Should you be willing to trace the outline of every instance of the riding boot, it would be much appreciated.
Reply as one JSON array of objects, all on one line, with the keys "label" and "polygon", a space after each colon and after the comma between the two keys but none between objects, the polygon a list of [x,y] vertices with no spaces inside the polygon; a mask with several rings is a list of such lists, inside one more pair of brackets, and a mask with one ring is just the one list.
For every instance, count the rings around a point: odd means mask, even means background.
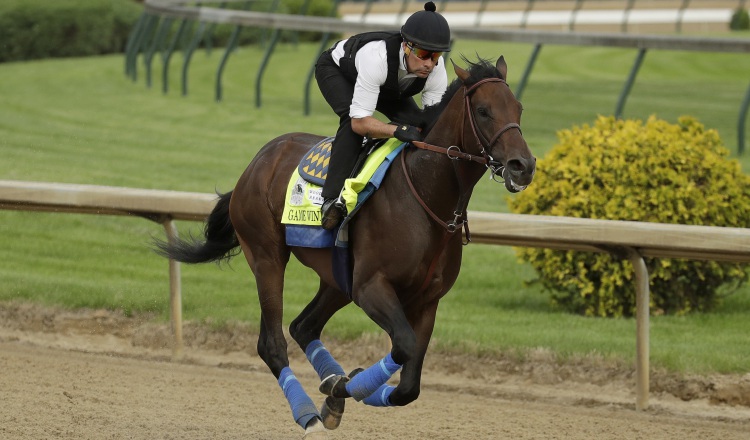
[{"label": "riding boot", "polygon": [[326,199],[321,207],[322,217],[321,223],[323,228],[327,230],[331,230],[338,226],[342,220],[347,215],[347,211],[345,203],[340,196],[336,198]]}]

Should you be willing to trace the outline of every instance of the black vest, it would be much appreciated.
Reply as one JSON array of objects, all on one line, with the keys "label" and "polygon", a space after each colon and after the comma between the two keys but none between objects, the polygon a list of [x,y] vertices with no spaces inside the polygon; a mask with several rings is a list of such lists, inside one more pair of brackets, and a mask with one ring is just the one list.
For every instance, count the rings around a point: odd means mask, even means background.
[{"label": "black vest", "polygon": [[422,91],[426,82],[426,78],[416,78],[404,91],[400,91],[398,73],[400,62],[399,57],[402,38],[399,32],[388,32],[383,31],[358,34],[348,39],[344,46],[344,54],[338,63],[346,78],[355,84],[358,73],[355,66],[355,55],[361,47],[370,42],[384,40],[386,45],[388,70],[386,81],[380,88],[379,102],[381,99],[392,100],[399,100],[406,97],[414,96]]}]

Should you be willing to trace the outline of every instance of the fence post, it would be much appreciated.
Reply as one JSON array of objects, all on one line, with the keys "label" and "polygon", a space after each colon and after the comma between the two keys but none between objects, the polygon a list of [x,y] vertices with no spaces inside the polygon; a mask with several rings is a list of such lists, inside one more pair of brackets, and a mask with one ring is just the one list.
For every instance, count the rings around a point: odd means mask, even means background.
[{"label": "fence post", "polygon": [[184,59],[183,62],[181,75],[182,95],[186,96],[188,92],[187,80],[189,64],[192,58],[192,55],[202,40],[206,26],[206,22],[200,22],[198,27],[183,55]]},{"label": "fence post", "polygon": [[170,17],[166,17],[160,21],[160,22],[154,37],[148,50],[144,55],[144,59],[146,70],[146,84],[148,88],[151,88],[152,82],[152,62],[155,51],[161,51],[163,44],[174,21],[174,19]]},{"label": "fence post", "polygon": [[636,294],[636,404],[636,410],[644,410],[648,408],[649,390],[649,355],[650,309],[649,274],[642,256],[638,253],[636,249],[628,247],[626,248],[630,262],[633,266],[635,272]]},{"label": "fence post", "polygon": [[621,24],[621,32],[622,32],[626,33],[627,31],[630,14],[630,13],[634,6],[635,0],[628,0],[628,4],[627,2],[624,12],[623,10],[623,20]]},{"label": "fence post", "polygon": [[163,56],[162,62],[163,66],[162,71],[162,90],[165,95],[168,91],[168,71],[170,58],[174,51],[177,45],[179,40],[188,24],[188,19],[183,19],[180,24],[177,31],[173,37],[171,42],[169,46]]},{"label": "fence post", "polygon": [[525,29],[527,25],[529,16],[534,5],[534,0],[527,0],[527,6],[523,12],[521,20],[520,27],[521,29]]},{"label": "fence post", "polygon": [[577,15],[582,6],[584,0],[576,0],[576,2],[572,11],[571,12],[568,28],[569,31],[573,31],[575,26],[575,23],[577,19]]},{"label": "fence post", "polygon": [[677,33],[681,33],[682,29],[682,23],[684,16],[685,12],[689,6],[690,0],[682,0],[682,3],[679,10],[678,9],[678,14],[675,26],[675,30]]},{"label": "fence post", "polygon": [[361,16],[360,18],[360,22],[364,23],[366,20],[366,18],[370,11],[371,11],[373,0],[366,0],[366,3]]},{"label": "fence post", "polygon": [[[211,23],[208,28],[204,35],[204,40],[206,51],[206,55],[210,57],[213,47],[213,35],[215,30],[217,26],[217,23]],[[227,5],[226,1],[220,3],[219,9],[225,9]]]},{"label": "fence post", "polygon": [[[183,357],[184,349],[182,326],[181,278],[180,264],[177,260],[169,259],[170,286],[170,313],[173,338],[172,356],[173,360],[179,360]],[[165,230],[170,245],[174,245],[178,238],[178,234],[176,226],[173,219],[169,216],[165,216],[161,222]]]},{"label": "fence post", "polygon": [[143,46],[143,41],[151,31],[153,28],[153,21],[158,18],[144,12],[140,17],[131,34],[132,40],[130,40],[126,52],[126,73],[132,78],[133,82],[137,81],[137,58]]},{"label": "fence post", "polygon": [[480,27],[481,25],[481,20],[486,9],[488,0],[482,0],[480,4],[479,8],[477,12],[474,24],[475,27]]},{"label": "fence post", "polygon": [[638,72],[646,55],[646,48],[641,48],[638,52],[636,59],[632,67],[623,89],[618,99],[615,111],[615,117],[619,119],[621,117],[624,106]]},{"label": "fence post", "polygon": [[537,43],[534,48],[523,73],[518,86],[515,93],[516,98],[520,101],[524,90],[528,81],[528,78],[530,75],[539,53],[541,51],[542,45],[541,43]]},{"label": "fence post", "polygon": [[[256,82],[255,86],[256,92],[256,108],[261,108],[261,97],[262,81],[263,75],[280,35],[281,31],[280,29],[273,29],[271,39],[267,46],[256,76]],[[274,0],[270,8],[269,12],[273,13],[277,11],[280,1],[278,0]]]},{"label": "fence post", "polygon": [[223,90],[222,83],[222,75],[229,56],[235,49],[239,40],[239,36],[243,27],[241,25],[237,25],[231,35],[218,66],[216,75],[215,100],[219,103],[222,99],[222,94]]},{"label": "fence post", "polygon": [[[243,28],[243,25],[236,25],[231,34],[224,52],[217,68],[215,86],[215,101],[220,102],[223,98],[223,93],[222,78],[224,69],[231,53],[234,51],[238,44],[240,35]],[[244,2],[240,10],[249,10],[250,2]]]},{"label": "fence post", "polygon": [[744,151],[745,135],[745,127],[748,111],[749,106],[750,108],[750,86],[748,86],[743,102],[740,109],[738,121],[738,155],[742,155]]},{"label": "fence post", "polygon": [[135,57],[137,57],[138,40],[140,39],[142,29],[145,21],[148,15],[144,10],[141,14],[135,24],[128,37],[125,50],[125,63],[124,68],[125,74],[135,80],[135,76],[134,67],[131,61],[133,57],[133,53],[135,50]]},{"label": "fence post", "polygon": [[411,5],[410,0],[403,0],[399,12],[395,17],[395,25],[400,27],[401,23],[401,19],[402,15],[406,13],[408,8]]},{"label": "fence post", "polygon": [[[312,79],[314,75],[315,67],[318,58],[328,44],[330,37],[330,32],[326,32],[321,38],[321,43],[317,52],[314,56],[314,59],[307,76],[304,89],[304,105],[303,113],[306,117],[310,112],[310,91]],[[340,0],[334,0],[329,14],[332,18],[335,16]]]}]

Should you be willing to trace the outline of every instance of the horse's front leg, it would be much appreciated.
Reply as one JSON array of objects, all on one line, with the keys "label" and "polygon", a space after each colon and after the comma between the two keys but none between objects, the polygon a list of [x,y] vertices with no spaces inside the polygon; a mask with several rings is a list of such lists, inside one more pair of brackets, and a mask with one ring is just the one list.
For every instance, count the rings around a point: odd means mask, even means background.
[{"label": "horse's front leg", "polygon": [[366,399],[371,396],[384,404],[378,406],[391,406],[390,395],[395,388],[386,384],[390,377],[415,357],[423,357],[419,352],[416,335],[392,286],[382,277],[374,277],[369,281],[356,290],[358,294],[357,303],[369,317],[389,334],[392,344],[392,350],[378,362],[358,374],[349,380],[339,375],[335,375],[328,378],[321,383],[320,390],[325,394],[335,397],[352,397],[367,404],[377,405],[377,400]]},{"label": "horse's front leg", "polygon": [[377,391],[362,401],[369,406],[404,406],[416,400],[420,393],[422,367],[434,326],[437,308],[437,300],[435,303],[426,307],[411,311],[409,319],[416,336],[416,347],[412,357],[404,364],[400,374],[400,380],[396,387],[385,384]]}]

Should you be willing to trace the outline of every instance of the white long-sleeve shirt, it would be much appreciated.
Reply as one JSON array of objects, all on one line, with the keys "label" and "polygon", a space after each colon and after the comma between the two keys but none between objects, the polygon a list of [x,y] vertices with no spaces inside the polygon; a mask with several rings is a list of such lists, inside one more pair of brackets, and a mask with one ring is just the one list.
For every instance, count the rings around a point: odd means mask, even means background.
[{"label": "white long-sleeve shirt", "polygon": [[[373,115],[376,109],[380,88],[386,81],[388,72],[387,54],[385,40],[368,42],[358,50],[355,56],[355,66],[358,73],[355,85],[353,98],[349,114],[350,118],[361,118]],[[441,59],[427,78],[422,93],[422,106],[434,105],[440,101],[448,85],[447,74],[444,60]],[[408,74],[405,63],[403,46],[401,44],[399,54],[399,80],[410,78],[416,78],[415,74]],[[342,40],[335,47],[331,54],[335,63],[339,66],[339,61],[344,54],[344,45],[347,40]]]}]

